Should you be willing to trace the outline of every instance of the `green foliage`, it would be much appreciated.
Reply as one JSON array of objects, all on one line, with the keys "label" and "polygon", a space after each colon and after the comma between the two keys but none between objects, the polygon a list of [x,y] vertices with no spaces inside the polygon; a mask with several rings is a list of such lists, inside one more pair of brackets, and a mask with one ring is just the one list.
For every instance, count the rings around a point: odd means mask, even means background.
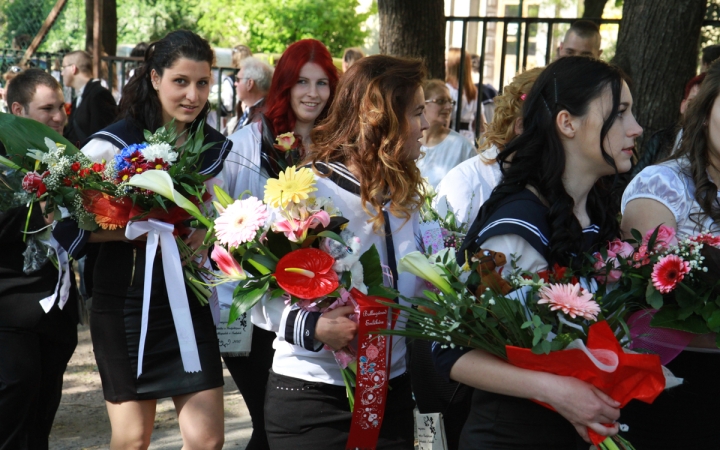
[{"label": "green foliage", "polygon": [[[359,0],[247,0],[240,2],[225,0],[209,0],[198,4],[192,9],[199,18],[197,25],[198,31],[215,44],[222,47],[228,47],[243,43],[249,46],[253,52],[282,53],[289,44],[304,38],[314,38],[323,42],[334,56],[341,56],[344,48],[361,45],[370,32],[361,26],[376,9],[375,3],[370,11],[362,13],[355,11],[359,5]],[[213,12],[205,15],[206,10]]]},{"label": "green foliage", "polygon": [[142,41],[149,42],[161,38],[170,31],[180,29],[187,29],[197,31],[197,20],[199,16],[193,13],[201,7],[205,11],[212,12],[213,16],[223,16],[215,8],[198,0],[117,0],[118,32],[118,43],[133,45]]},{"label": "green foliage", "polygon": [[[29,37],[26,44],[35,36],[40,29],[45,19],[55,4],[57,0],[2,0],[0,4],[0,46],[9,48],[16,36],[25,35]],[[41,45],[39,51],[57,52],[63,50],[72,50],[84,47],[85,31],[85,21],[84,0],[69,0]]]}]

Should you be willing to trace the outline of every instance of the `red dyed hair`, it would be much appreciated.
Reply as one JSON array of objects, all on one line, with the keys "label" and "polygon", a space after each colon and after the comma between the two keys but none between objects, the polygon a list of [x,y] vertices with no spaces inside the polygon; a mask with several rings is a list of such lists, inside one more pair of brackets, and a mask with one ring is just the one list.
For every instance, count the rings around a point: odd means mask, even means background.
[{"label": "red dyed hair", "polygon": [[270,89],[266,98],[266,106],[265,115],[272,127],[273,135],[293,131],[296,123],[296,116],[291,106],[290,91],[299,79],[299,74],[303,66],[308,63],[314,63],[321,67],[329,79],[330,95],[323,110],[316,120],[318,122],[325,117],[333,100],[339,77],[331,56],[324,44],[314,39],[305,39],[294,43],[287,48],[277,63],[272,80]]}]

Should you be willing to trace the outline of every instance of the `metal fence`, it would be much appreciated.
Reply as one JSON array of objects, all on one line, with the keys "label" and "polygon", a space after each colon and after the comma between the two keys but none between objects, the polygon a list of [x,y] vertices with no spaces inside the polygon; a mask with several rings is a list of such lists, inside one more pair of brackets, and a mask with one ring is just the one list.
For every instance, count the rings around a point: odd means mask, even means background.
[{"label": "metal fence", "polygon": [[[464,17],[450,16],[446,18],[447,25],[460,23],[462,27],[462,42],[458,84],[459,86],[458,98],[462,98],[462,92],[465,60],[469,42],[468,36],[470,23],[476,28],[477,46],[479,59],[480,85],[488,78],[485,71],[499,72],[499,76],[490,76],[496,87],[500,93],[506,82],[522,69],[547,65],[551,62],[558,44],[564,38],[564,31],[579,18],[500,17]],[[602,25],[612,25],[616,26],[615,42],[621,19],[592,19],[586,19]],[[703,25],[704,30],[720,27],[720,20],[704,20]],[[459,131],[461,114],[461,110],[458,106],[455,119],[456,131]],[[476,137],[480,136],[481,121],[476,119],[474,131]],[[476,118],[480,117],[483,102],[477,101]],[[496,51],[499,47],[500,57],[496,57]],[[499,64],[499,70],[495,70],[495,64]],[[502,28],[502,33],[497,29],[498,25]],[[614,42],[610,45],[614,48]]]}]

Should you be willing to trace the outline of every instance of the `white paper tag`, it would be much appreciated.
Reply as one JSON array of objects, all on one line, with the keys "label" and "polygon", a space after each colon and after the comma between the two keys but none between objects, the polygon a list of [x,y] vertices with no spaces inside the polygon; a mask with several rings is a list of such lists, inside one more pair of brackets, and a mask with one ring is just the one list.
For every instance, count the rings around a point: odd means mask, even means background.
[{"label": "white paper tag", "polygon": [[220,321],[217,327],[217,334],[221,353],[231,356],[246,356],[250,354],[252,339],[252,330],[253,326],[246,314],[243,314],[239,317],[228,327],[228,322],[230,309],[220,309]]},{"label": "white paper tag", "polygon": [[418,446],[418,450],[447,450],[447,445],[443,421],[441,413],[433,413],[423,414],[416,410],[416,419]]},{"label": "white paper tag", "polygon": [[425,251],[430,251],[430,253],[435,254],[444,248],[444,240],[442,234],[442,230],[439,223],[435,220],[430,222],[423,222],[419,224],[419,227]]}]

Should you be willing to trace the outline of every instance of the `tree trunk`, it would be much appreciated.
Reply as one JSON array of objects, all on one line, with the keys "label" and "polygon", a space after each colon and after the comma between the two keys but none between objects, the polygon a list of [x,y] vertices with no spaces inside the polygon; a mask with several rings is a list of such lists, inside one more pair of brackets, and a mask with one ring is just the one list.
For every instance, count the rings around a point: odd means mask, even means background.
[{"label": "tree trunk", "polygon": [[[116,0],[103,0],[103,27],[102,42],[103,46],[102,50],[109,55],[116,55],[117,47],[117,15]],[[93,45],[93,15],[94,13],[93,0],[85,0],[86,24],[86,50],[89,52]]]},{"label": "tree trunk", "polygon": [[584,0],[584,11],[582,17],[585,18],[601,18],[606,4],[608,0]]},{"label": "tree trunk", "polygon": [[381,53],[395,56],[420,58],[424,60],[428,70],[429,77],[445,79],[445,32],[446,26],[443,0],[378,0],[378,10],[380,21],[379,48]]},{"label": "tree trunk", "polygon": [[631,87],[633,96],[635,117],[644,129],[643,135],[638,144],[638,148],[642,149],[644,140],[650,137],[654,132],[672,125],[678,120],[680,103],[682,99],[685,85],[696,73],[700,32],[706,9],[706,0],[689,0],[661,2],[654,0],[625,0],[617,44],[617,50],[613,62],[622,68],[633,80]]}]

